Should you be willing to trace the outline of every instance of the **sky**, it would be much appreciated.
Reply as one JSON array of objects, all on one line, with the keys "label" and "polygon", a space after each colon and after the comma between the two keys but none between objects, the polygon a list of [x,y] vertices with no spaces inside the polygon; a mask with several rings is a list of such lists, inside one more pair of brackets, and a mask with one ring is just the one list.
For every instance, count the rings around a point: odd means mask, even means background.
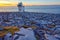
[{"label": "sky", "polygon": [[24,5],[60,5],[60,0],[0,0],[0,5],[5,5],[5,4],[9,5],[7,4],[12,5],[16,5],[20,2],[23,2]]}]

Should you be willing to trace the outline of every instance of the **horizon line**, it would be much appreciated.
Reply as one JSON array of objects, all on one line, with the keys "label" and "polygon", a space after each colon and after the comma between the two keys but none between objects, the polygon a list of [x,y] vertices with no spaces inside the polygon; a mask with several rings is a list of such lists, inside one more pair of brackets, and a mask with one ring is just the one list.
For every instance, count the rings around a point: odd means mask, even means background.
[{"label": "horizon line", "polygon": [[[40,4],[32,5],[24,5],[23,3],[23,6],[44,6],[55,5],[60,5],[60,4],[47,4],[41,5],[43,4],[39,5]],[[3,5],[5,4],[1,5],[0,4],[0,8],[2,6],[17,6],[17,3],[16,5],[12,4],[14,5],[8,4]]]}]

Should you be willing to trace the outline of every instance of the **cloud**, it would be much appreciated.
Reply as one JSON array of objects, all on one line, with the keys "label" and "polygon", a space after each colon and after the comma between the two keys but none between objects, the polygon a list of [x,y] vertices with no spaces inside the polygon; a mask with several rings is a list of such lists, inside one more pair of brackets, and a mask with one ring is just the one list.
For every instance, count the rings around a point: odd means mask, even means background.
[{"label": "cloud", "polygon": [[1,1],[7,1],[14,2],[18,2],[20,0],[0,0]]}]

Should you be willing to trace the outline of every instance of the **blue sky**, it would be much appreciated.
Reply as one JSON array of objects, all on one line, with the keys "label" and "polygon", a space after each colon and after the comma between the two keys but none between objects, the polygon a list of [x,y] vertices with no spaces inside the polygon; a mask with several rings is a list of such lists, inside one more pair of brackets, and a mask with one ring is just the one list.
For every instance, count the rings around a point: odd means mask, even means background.
[{"label": "blue sky", "polygon": [[0,0],[0,1],[4,1],[15,2],[22,2],[28,4],[39,5],[60,5],[60,0]]}]

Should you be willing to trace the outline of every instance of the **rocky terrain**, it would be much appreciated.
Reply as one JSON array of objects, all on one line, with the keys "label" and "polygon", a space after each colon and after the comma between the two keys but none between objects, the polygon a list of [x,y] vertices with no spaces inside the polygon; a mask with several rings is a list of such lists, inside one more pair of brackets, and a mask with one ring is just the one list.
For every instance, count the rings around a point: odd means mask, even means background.
[{"label": "rocky terrain", "polygon": [[[2,12],[0,14],[0,26],[16,26],[20,28],[23,26],[28,26],[28,28],[32,28],[33,31],[36,39],[39,40],[53,40],[54,37],[54,40],[60,40],[60,35],[59,37],[60,33],[60,14],[53,14],[45,13],[41,13],[27,12],[4,12],[6,13]],[[18,38],[18,40],[19,40],[19,39]],[[26,38],[26,40],[27,40],[27,39]]]}]

